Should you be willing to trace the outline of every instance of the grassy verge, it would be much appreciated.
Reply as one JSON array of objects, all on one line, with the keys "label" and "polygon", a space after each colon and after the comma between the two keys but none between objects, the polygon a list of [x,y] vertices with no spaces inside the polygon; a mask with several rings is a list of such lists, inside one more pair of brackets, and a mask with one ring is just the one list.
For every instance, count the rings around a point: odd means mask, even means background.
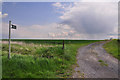
[{"label": "grassy verge", "polygon": [[62,46],[60,43],[59,45],[57,44],[55,45],[54,43],[53,45],[48,42],[48,43],[46,44],[50,46],[47,46],[42,43],[44,46],[40,46],[40,43],[37,44],[37,43],[33,41],[29,42],[34,44],[30,45],[29,43],[27,44],[22,45],[14,44],[10,45],[12,46],[11,51],[12,49],[12,53],[11,55],[12,57],[9,61],[7,57],[8,53],[8,44],[3,44],[2,47],[2,54],[0,54],[2,56],[3,74],[3,78],[62,78],[71,77],[72,71],[73,70],[71,66],[75,64],[76,64],[76,58],[77,50],[79,47],[87,45],[91,43],[95,42],[97,41],[81,41],[77,40],[79,41],[69,41],[69,43],[65,44],[65,48],[66,49],[62,50]]},{"label": "grassy verge", "polygon": [[119,51],[118,47],[120,44],[120,42],[119,44],[117,40],[113,40],[109,42],[104,45],[105,50],[109,53],[116,58],[120,60],[120,56],[119,58],[118,53],[119,55],[118,51],[119,53],[118,49]]}]

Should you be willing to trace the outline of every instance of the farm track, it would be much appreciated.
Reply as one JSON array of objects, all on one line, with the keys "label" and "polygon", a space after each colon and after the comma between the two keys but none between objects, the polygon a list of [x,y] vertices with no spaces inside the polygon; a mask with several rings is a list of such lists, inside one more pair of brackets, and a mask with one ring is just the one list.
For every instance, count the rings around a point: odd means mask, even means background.
[{"label": "farm track", "polygon": [[74,70],[76,71],[74,72],[72,77],[75,78],[118,78],[118,61],[117,59],[113,57],[105,51],[102,47],[106,42],[107,41],[103,41],[101,42],[93,43],[87,46],[83,47],[78,50],[77,61],[77,66]]}]

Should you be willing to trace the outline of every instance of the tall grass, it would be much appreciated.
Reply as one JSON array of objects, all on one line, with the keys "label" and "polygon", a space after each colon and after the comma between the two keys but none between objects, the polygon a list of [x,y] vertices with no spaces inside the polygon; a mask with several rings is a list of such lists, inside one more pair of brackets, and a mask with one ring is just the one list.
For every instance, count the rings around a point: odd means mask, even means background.
[{"label": "tall grass", "polygon": [[[13,44],[11,46],[12,53],[11,55],[12,57],[9,61],[7,57],[8,53],[8,44],[3,44],[2,49],[3,49],[2,53],[3,67],[3,78],[62,78],[71,77],[73,69],[75,69],[71,66],[76,64],[76,59],[77,49],[82,46],[87,45],[91,43],[95,42],[97,41],[70,41],[69,44],[65,44],[65,48],[63,51],[61,44],[57,45],[53,44],[53,46],[46,46],[48,47],[39,46],[40,43],[36,44],[33,40],[32,42],[35,44],[33,46],[28,44],[23,45]],[[51,42],[50,45],[52,45]],[[42,44],[44,45],[43,42]]]},{"label": "tall grass", "polygon": [[120,60],[119,53],[118,54],[119,50],[118,52],[119,48],[118,50],[120,43],[118,43],[118,40],[113,40],[109,42],[104,45],[105,50],[109,53],[116,58]]}]

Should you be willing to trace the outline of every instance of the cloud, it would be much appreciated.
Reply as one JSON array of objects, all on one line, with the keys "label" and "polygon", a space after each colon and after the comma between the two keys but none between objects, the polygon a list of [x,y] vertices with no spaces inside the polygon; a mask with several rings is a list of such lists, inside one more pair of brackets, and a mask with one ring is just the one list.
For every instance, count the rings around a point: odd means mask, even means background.
[{"label": "cloud", "polygon": [[[74,34],[76,34],[74,30],[75,29],[73,29],[66,25],[64,26],[65,25],[60,26],[62,24],[53,23],[52,24],[44,25],[39,25],[25,26],[18,25],[16,24],[17,25],[17,29],[16,30],[12,30],[11,32],[12,36],[12,38],[44,38],[42,39],[46,38],[51,39],[52,38],[56,38],[54,39],[59,38],[59,39],[62,38],[70,38],[74,36]],[[9,30],[8,26],[10,26],[8,24],[3,22],[2,24],[3,28],[2,26],[2,32],[3,38],[8,38],[8,28]],[[57,27],[59,26],[60,28]]]},{"label": "cloud", "polygon": [[2,14],[2,12],[0,12],[0,18],[4,18],[8,16],[8,14],[6,13]]},{"label": "cloud", "polygon": [[[93,2],[89,3],[85,2],[83,3],[79,2],[75,2],[72,7],[66,7],[66,9],[63,9],[64,12],[61,17],[59,18],[63,20],[62,24],[67,25],[73,28],[80,34],[85,34],[83,35],[87,37],[85,38],[92,39],[101,39],[108,38],[108,35],[106,34],[114,33],[118,33],[116,32],[118,28],[117,24],[118,26],[118,19],[117,21],[118,15],[118,7],[117,3],[109,3],[111,2],[104,3],[106,2],[102,3]],[[84,1],[86,0],[82,0]]]},{"label": "cloud", "polygon": [[55,3],[52,5],[58,8],[62,8],[64,6],[59,2]]},{"label": "cloud", "polygon": [[[70,9],[73,5],[73,3],[71,2],[65,3],[61,2],[63,3],[60,2],[55,3],[51,4],[55,7],[55,11],[58,13],[59,13],[63,14],[65,9],[65,11],[66,11]],[[63,9],[64,9],[64,10],[63,11]]]},{"label": "cloud", "polygon": [[[93,2],[89,3],[85,2],[85,3],[76,2],[74,3],[55,3],[52,5],[56,8],[57,12],[61,14],[62,15],[58,17],[63,21],[59,23],[53,23],[45,25],[37,25],[25,26],[17,25],[17,29],[16,30],[12,30],[12,38],[60,38],[58,39],[62,38],[79,39],[101,39],[110,38],[111,36],[107,34],[117,34],[118,30],[118,20],[117,22],[118,14],[118,8],[117,3],[111,3],[109,2],[105,3],[101,3]],[[8,38],[8,24],[3,22],[3,34],[2,32],[3,38]],[[7,13],[3,14],[0,11],[0,17],[4,16],[5,17],[9,15]],[[115,38],[118,37],[114,35],[113,37]]]},{"label": "cloud", "polygon": [[81,0],[81,2],[118,2],[120,0]]}]

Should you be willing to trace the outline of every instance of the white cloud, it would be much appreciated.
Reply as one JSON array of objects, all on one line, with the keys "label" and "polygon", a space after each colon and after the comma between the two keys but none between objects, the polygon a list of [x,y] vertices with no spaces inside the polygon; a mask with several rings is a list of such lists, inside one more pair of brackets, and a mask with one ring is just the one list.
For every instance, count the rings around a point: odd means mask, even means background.
[{"label": "white cloud", "polygon": [[[64,12],[61,17],[59,18],[63,20],[62,24],[67,25],[73,28],[78,32],[80,33],[78,34],[84,34],[84,37],[85,35],[87,39],[102,39],[110,37],[107,34],[113,33],[111,34],[117,33],[118,25],[117,27],[118,22],[117,17],[118,19],[118,3],[104,2],[105,3],[95,2],[88,3],[86,2],[75,2],[72,7],[67,7],[64,9],[61,8]],[[85,1],[87,0],[82,0]],[[113,36],[116,37],[118,36]]]},{"label": "white cloud", "polygon": [[8,16],[8,14],[6,13],[2,14],[2,12],[0,12],[0,18],[4,18]]},{"label": "white cloud", "polygon": [[59,2],[55,3],[52,5],[59,8],[62,8],[63,5]]},{"label": "white cloud", "polygon": [[81,2],[118,2],[120,0],[81,0]]},{"label": "white cloud", "polygon": [[66,3],[65,4],[60,2],[56,2],[58,3],[54,3],[53,6],[55,7],[56,11],[56,12],[64,14],[63,13],[65,12],[61,9],[64,9],[66,11],[70,9],[73,5],[73,3],[72,2]]},{"label": "white cloud", "polygon": [[6,13],[2,15],[7,16],[9,15]]},{"label": "white cloud", "polygon": [[70,33],[75,33],[77,31],[71,30],[70,29]]},{"label": "white cloud", "polygon": [[[64,25],[60,26],[60,28],[56,27],[61,24],[53,23],[53,24],[43,25],[39,25],[25,26],[17,25],[17,29],[16,30],[12,30],[12,38],[70,38],[75,35],[72,34],[76,34],[75,33],[74,29],[71,28],[66,25],[65,24],[65,28]],[[3,22],[2,25],[2,29],[3,27],[2,32],[3,38],[8,38],[8,24]]]},{"label": "white cloud", "polygon": [[[118,24],[117,20],[118,16],[118,8],[117,3],[86,3],[82,3],[76,2],[78,3],[54,3],[53,6],[57,8],[57,12],[61,12],[59,13],[63,15],[58,17],[63,21],[60,24],[56,23],[54,23],[46,25],[39,25],[25,26],[17,25],[17,30],[12,31],[12,37],[15,38],[67,38],[76,39],[74,38],[83,39],[101,39],[110,38],[110,35],[107,34],[117,34],[118,28],[117,24]],[[8,37],[8,25],[7,23],[3,23],[3,37],[6,38]],[[5,17],[9,15],[6,13],[2,15],[1,11],[0,13],[0,17],[4,16]],[[118,36],[113,36],[114,38]]]}]

